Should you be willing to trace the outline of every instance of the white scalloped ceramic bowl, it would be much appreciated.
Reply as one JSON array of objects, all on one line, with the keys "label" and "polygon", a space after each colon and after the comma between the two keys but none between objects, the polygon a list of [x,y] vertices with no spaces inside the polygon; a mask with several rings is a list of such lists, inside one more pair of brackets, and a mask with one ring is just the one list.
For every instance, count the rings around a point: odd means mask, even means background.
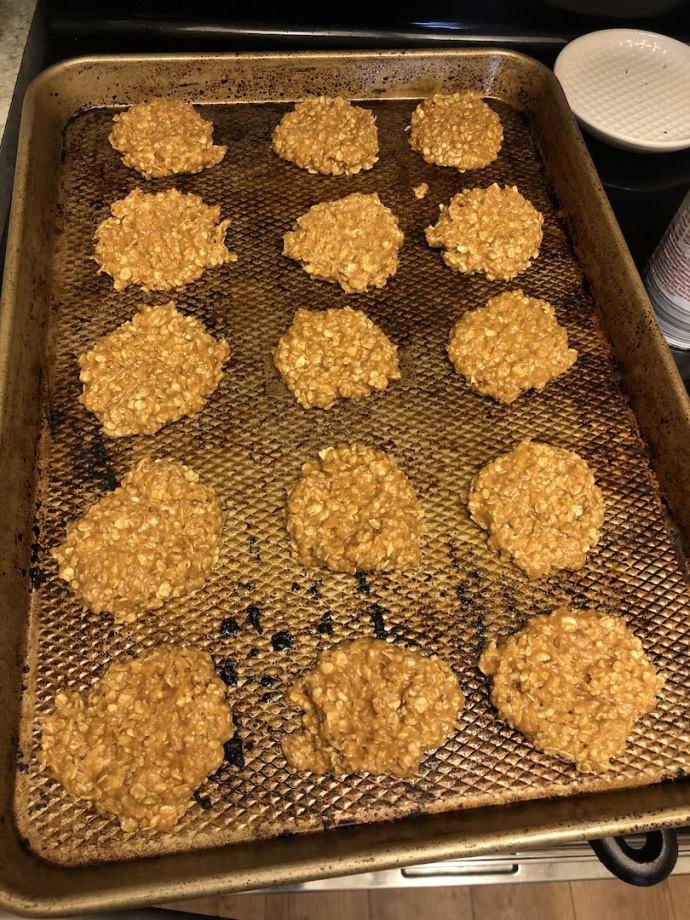
[{"label": "white scalloped ceramic bowl", "polygon": [[587,34],[568,44],[558,56],[554,69],[574,114],[584,129],[603,141],[618,147],[639,152],[659,152],[680,150],[690,146],[690,47],[674,39],[655,33],[633,29],[610,29]]}]

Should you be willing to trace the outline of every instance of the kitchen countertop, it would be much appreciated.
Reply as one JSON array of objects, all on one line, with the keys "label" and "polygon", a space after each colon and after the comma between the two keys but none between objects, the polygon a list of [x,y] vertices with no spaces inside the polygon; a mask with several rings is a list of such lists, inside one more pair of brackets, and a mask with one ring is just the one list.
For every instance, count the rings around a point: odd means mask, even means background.
[{"label": "kitchen countertop", "polygon": [[18,139],[21,104],[26,88],[40,67],[44,29],[41,10],[37,16],[37,0],[0,0],[0,224],[0,236],[9,211],[16,148]]}]

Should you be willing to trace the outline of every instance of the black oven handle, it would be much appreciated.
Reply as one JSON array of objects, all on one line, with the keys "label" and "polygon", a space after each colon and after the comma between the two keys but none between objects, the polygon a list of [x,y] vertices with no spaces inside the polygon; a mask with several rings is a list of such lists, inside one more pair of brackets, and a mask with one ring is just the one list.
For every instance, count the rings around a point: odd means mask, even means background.
[{"label": "black oven handle", "polygon": [[632,846],[624,836],[603,838],[588,841],[594,852],[603,865],[616,877],[629,884],[642,887],[648,887],[665,880],[671,873],[676,863],[678,855],[678,843],[677,834],[674,829],[663,829],[646,832],[642,846]]}]

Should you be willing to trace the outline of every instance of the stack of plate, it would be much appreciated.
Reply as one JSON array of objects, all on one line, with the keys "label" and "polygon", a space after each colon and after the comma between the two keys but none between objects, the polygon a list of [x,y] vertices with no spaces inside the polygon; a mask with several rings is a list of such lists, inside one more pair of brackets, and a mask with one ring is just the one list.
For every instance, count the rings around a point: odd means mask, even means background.
[{"label": "stack of plate", "polygon": [[644,274],[644,283],[653,306],[662,332],[670,345],[683,349],[690,349],[690,193],[689,191],[649,262]]},{"label": "stack of plate", "polygon": [[671,295],[664,289],[657,276],[652,262],[645,273],[643,280],[653,307],[661,330],[668,344],[674,347],[686,350],[690,348],[690,301],[684,298]]}]

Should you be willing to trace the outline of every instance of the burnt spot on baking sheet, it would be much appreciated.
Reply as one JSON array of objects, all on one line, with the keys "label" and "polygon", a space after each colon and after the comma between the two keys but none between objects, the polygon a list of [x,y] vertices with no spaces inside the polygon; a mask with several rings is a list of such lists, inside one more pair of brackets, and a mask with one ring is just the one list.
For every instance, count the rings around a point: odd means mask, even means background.
[{"label": "burnt spot on baking sheet", "polygon": [[257,538],[253,535],[248,537],[249,553],[259,562],[261,562],[261,556],[260,549]]},{"label": "burnt spot on baking sheet", "polygon": [[45,581],[47,577],[46,572],[39,566],[31,566],[28,573],[30,582],[31,590],[35,591],[38,590]]},{"label": "burnt spot on baking sheet", "polygon": [[361,594],[366,597],[370,597],[370,586],[367,580],[366,573],[362,572],[355,572],[355,578],[357,585],[357,591]]},{"label": "burnt spot on baking sheet", "polygon": [[271,644],[274,651],[283,651],[291,649],[293,647],[294,641],[293,637],[288,630],[281,630],[274,634],[271,639]]},{"label": "burnt spot on baking sheet", "polygon": [[234,662],[228,658],[225,661],[219,673],[219,675],[225,684],[233,687],[237,686],[239,677]]},{"label": "burnt spot on baking sheet", "polygon": [[249,625],[257,631],[257,633],[262,634],[263,630],[261,623],[262,609],[256,605],[249,605],[246,610],[247,621]]},{"label": "burnt spot on baking sheet", "polygon": [[471,595],[468,594],[468,586],[463,583],[456,585],[455,590],[456,597],[463,610],[468,610],[473,605],[474,601]]},{"label": "burnt spot on baking sheet", "polygon": [[317,632],[322,635],[333,636],[334,632],[332,613],[331,611],[326,611],[323,615],[317,622],[315,627]]},{"label": "burnt spot on baking sheet", "polygon": [[513,595],[508,591],[504,589],[502,596],[505,606],[506,610],[511,613],[517,613],[518,610],[517,601],[514,595]]},{"label": "burnt spot on baking sheet", "polygon": [[231,638],[237,638],[239,627],[234,617],[227,617],[222,620],[220,627],[220,638],[224,639]]},{"label": "burnt spot on baking sheet", "polygon": [[100,426],[96,426],[92,431],[91,437],[79,442],[77,453],[79,464],[83,471],[84,477],[92,481],[96,487],[106,492],[111,492],[118,488],[119,484],[118,480],[110,461]]},{"label": "burnt spot on baking sheet", "polygon": [[387,636],[387,631],[385,623],[385,614],[389,611],[379,604],[372,604],[367,608],[366,612],[370,619],[374,630],[374,634],[377,639],[385,640]]},{"label": "burnt spot on baking sheet", "polygon": [[241,737],[236,733],[232,738],[225,742],[224,747],[224,751],[225,761],[231,765],[241,769],[245,768],[245,759],[243,749],[243,743]]},{"label": "burnt spot on baking sheet", "polygon": [[195,801],[203,810],[207,811],[212,808],[212,801],[210,797],[201,795],[197,789],[193,794],[193,797]]},{"label": "burnt spot on baking sheet", "polygon": [[470,622],[470,626],[473,636],[472,643],[472,647],[474,654],[478,659],[487,644],[487,638],[485,626],[484,614],[479,610]]}]

